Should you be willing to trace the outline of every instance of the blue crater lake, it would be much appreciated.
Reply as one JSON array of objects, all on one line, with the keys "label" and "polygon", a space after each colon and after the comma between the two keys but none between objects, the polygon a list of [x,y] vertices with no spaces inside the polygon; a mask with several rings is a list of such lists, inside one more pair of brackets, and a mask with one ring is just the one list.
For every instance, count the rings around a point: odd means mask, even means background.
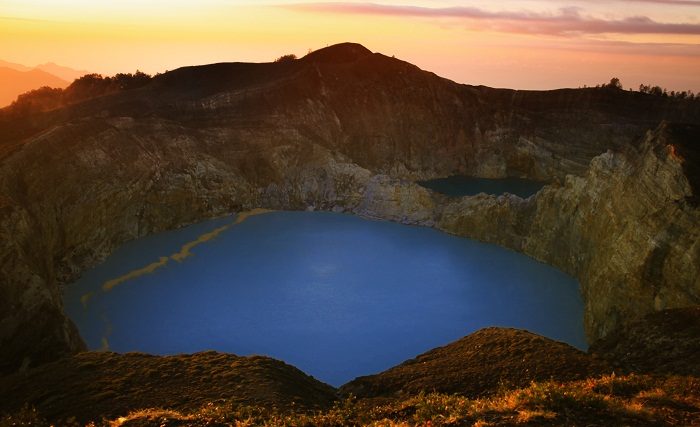
[{"label": "blue crater lake", "polygon": [[282,360],[327,383],[339,386],[358,376],[381,372],[432,348],[447,344],[486,326],[520,327],[586,349],[582,316],[583,305],[576,280],[562,272],[510,250],[442,233],[433,229],[365,219],[347,214],[279,211],[229,217],[153,235],[127,243],[69,287],[64,298],[66,312],[74,320],[90,349],[106,349],[119,352],[138,351],[163,355],[213,350],[241,355],[262,354]]},{"label": "blue crater lake", "polygon": [[526,179],[514,178],[493,179],[489,178],[481,178],[465,176],[451,176],[449,177],[417,182],[419,185],[453,197],[472,196],[482,193],[493,195],[500,195],[506,193],[510,193],[515,195],[524,199],[536,194],[546,183]]}]

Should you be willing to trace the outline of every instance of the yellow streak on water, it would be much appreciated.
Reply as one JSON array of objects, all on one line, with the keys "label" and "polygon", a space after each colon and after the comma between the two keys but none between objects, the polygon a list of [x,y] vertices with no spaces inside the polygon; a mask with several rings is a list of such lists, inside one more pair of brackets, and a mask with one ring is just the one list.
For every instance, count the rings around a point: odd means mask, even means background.
[{"label": "yellow streak on water", "polygon": [[[236,219],[233,223],[223,226],[212,231],[201,235],[196,239],[183,245],[180,251],[168,257],[164,256],[160,258],[158,262],[152,263],[145,267],[130,272],[120,277],[105,282],[102,288],[105,292],[109,291],[116,286],[122,283],[145,274],[149,274],[160,268],[165,266],[170,259],[180,263],[186,258],[192,255],[190,250],[194,247],[200,244],[211,240],[227,229],[241,223],[250,216],[268,213],[274,210],[257,208],[250,211],[242,212],[238,214]],[[87,300],[82,303],[85,305]]]},{"label": "yellow streak on water", "polygon": [[118,278],[107,281],[103,284],[103,291],[107,292],[116,286],[128,280],[135,278],[144,274],[153,273],[157,269],[166,265],[170,258],[168,257],[160,257],[159,262],[152,263],[147,266],[140,269],[135,270],[129,273]]},{"label": "yellow streak on water", "polygon": [[83,308],[85,309],[87,308],[87,304],[90,298],[91,298],[96,294],[93,292],[89,292],[81,297],[81,300],[80,298]]},{"label": "yellow streak on water", "polygon": [[98,351],[107,352],[110,350],[109,342],[105,336],[103,336],[102,339],[102,345]]},{"label": "yellow streak on water", "polygon": [[[171,259],[180,263],[183,259],[193,255],[190,251],[193,247],[211,240],[227,229],[241,223],[250,216],[258,215],[272,212],[274,210],[259,208],[249,211],[238,213],[236,220],[232,223],[203,234],[196,239],[183,245],[180,251],[168,257],[166,256],[160,257],[158,262],[151,263],[145,267],[132,271],[120,277],[105,282],[102,287],[103,292],[107,292],[116,286],[122,283],[145,274],[153,273],[157,269],[165,266]],[[110,346],[107,337],[111,331],[111,326],[106,318],[102,317],[109,331],[102,338],[102,345],[99,351],[110,351]],[[84,308],[86,308],[89,299],[94,296],[94,291],[80,297]]]}]

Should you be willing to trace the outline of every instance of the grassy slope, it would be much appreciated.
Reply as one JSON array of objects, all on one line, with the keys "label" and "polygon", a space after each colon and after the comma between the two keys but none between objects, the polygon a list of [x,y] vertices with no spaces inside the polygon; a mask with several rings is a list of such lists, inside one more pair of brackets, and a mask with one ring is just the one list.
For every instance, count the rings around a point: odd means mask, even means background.
[{"label": "grassy slope", "polygon": [[380,374],[356,379],[337,390],[312,378],[289,365],[263,356],[240,357],[212,352],[162,357],[140,354],[86,353],[36,368],[28,372],[0,379],[0,415],[0,427],[19,425],[74,425],[179,426],[277,425],[302,426],[382,425],[387,426],[428,425],[499,425],[700,426],[700,333],[700,307],[652,313],[625,327],[624,331],[593,347],[597,355],[588,354],[525,331],[490,327],[443,347],[439,347]]},{"label": "grassy slope", "polygon": [[[331,409],[316,411],[293,411],[269,407],[243,405],[227,402],[206,405],[193,411],[154,409],[134,411],[124,416],[96,422],[92,425],[141,427],[176,426],[346,426],[350,425],[367,426],[562,426],[685,426],[700,425],[700,381],[696,377],[631,375],[621,376],[612,375],[572,382],[547,382],[533,383],[528,387],[502,391],[488,398],[470,399],[462,396],[433,393],[381,401],[348,399],[339,402]],[[0,419],[0,426],[31,425],[40,427],[49,425],[37,411],[26,408],[12,415]],[[84,425],[68,421],[59,425]]]}]

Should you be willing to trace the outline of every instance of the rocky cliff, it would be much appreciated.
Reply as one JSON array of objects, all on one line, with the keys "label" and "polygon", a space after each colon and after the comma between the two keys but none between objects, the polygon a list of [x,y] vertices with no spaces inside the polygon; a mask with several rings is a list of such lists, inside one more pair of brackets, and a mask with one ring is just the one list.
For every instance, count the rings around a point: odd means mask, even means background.
[{"label": "rocky cliff", "polygon": [[437,227],[448,231],[510,247],[563,270],[579,279],[585,306],[585,324],[589,343],[604,336],[621,322],[651,311],[700,304],[700,212],[695,198],[698,190],[698,176],[684,170],[697,160],[700,127],[688,125],[673,125],[664,123],[644,137],[639,145],[620,151],[609,151],[591,160],[589,169],[582,176],[570,175],[562,182],[556,180],[526,202],[513,196],[465,198],[445,205]]},{"label": "rocky cliff", "polygon": [[[587,334],[592,341],[629,316],[661,308],[698,304],[698,233],[697,128],[660,123],[665,120],[700,123],[698,104],[611,89],[590,89],[526,92],[459,85],[401,61],[368,51],[360,45],[344,44],[311,53],[299,60],[265,64],[228,63],[185,68],[157,76],[146,87],[102,96],[56,110],[19,117],[0,116],[0,373],[11,372],[82,350],[82,340],[62,310],[61,289],[124,242],[158,231],[252,208],[335,210],[414,224],[434,226],[445,231],[510,247],[567,271],[579,279],[586,304]],[[415,185],[414,180],[457,174],[491,177],[525,177],[554,183],[527,201],[511,196],[452,199]]]}]

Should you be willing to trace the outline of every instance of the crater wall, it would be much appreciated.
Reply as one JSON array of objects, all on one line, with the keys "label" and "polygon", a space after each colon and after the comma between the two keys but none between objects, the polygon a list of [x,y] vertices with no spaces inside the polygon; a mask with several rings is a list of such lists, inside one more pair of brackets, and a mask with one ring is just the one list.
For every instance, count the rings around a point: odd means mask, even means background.
[{"label": "crater wall", "polygon": [[[522,92],[458,85],[398,60],[372,53],[356,45],[340,45],[323,54],[283,64],[219,64],[177,70],[158,77],[146,88],[107,95],[57,110],[10,120],[0,117],[0,372],[9,373],[85,349],[83,342],[62,309],[61,290],[125,241],[159,231],[254,208],[331,210],[438,228],[444,231],[509,247],[566,271],[579,279],[586,306],[586,329],[590,341],[606,334],[615,324],[656,309],[698,304],[698,211],[688,168],[697,129],[665,124],[646,134],[665,118],[699,121],[697,111],[645,95],[604,89]],[[553,182],[527,201],[511,196],[451,199],[416,185],[413,180],[455,174],[491,177],[525,177]]]}]

